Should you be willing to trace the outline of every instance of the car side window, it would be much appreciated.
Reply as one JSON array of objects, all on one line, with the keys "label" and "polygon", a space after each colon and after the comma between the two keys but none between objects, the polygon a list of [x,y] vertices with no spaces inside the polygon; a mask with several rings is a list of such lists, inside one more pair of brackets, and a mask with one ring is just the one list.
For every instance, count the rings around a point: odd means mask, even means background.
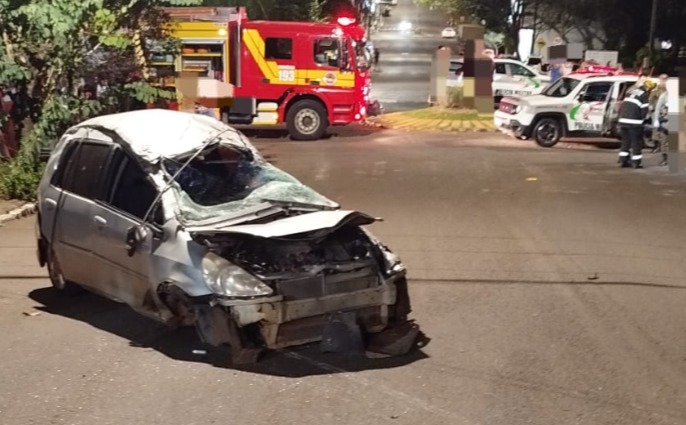
[{"label": "car side window", "polygon": [[99,188],[100,175],[105,166],[111,150],[111,146],[86,141],[79,144],[78,148],[69,158],[62,181],[62,188],[77,195],[90,199],[96,199],[100,197]]},{"label": "car side window", "polygon": [[618,96],[618,100],[623,100],[628,92],[629,88],[633,86],[633,85],[637,83],[634,81],[630,81],[632,82],[624,82],[620,84],[619,92]]},{"label": "car side window", "polygon": [[73,178],[73,166],[77,156],[77,150],[79,146],[78,141],[71,141],[64,149],[55,171],[51,178],[50,184],[55,187],[62,188],[64,183],[63,182],[68,180],[66,171],[71,168],[71,173],[70,178]]},{"label": "car side window", "polygon": [[495,63],[495,73],[498,74],[507,74],[506,65],[505,63]]},{"label": "car side window", "polygon": [[522,76],[532,78],[530,77],[535,77],[535,74],[530,71],[524,67],[520,65],[514,64],[510,64],[510,66],[513,75]]},{"label": "car side window", "polygon": [[589,83],[584,87],[583,92],[583,100],[587,102],[606,102],[608,95],[612,88],[613,84],[612,82],[595,82],[593,83]]},{"label": "car side window", "polygon": [[113,163],[116,168],[112,175],[114,179],[108,203],[113,207],[142,220],[150,207],[156,199],[158,192],[156,188],[147,178],[147,174],[143,171],[138,163],[127,154],[118,148],[115,154],[115,158]]}]

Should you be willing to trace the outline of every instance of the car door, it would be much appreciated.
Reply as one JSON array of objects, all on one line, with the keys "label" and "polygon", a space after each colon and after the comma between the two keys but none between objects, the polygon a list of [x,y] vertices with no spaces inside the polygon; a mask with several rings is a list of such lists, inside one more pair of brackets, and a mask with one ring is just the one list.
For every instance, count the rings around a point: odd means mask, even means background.
[{"label": "car door", "polygon": [[48,205],[55,201],[54,196],[58,195],[54,225],[54,235],[51,247],[59,262],[62,273],[66,279],[98,291],[102,289],[101,270],[93,256],[94,231],[100,224],[94,218],[93,212],[96,200],[102,196],[101,176],[112,151],[112,145],[93,141],[87,139],[78,142],[68,159],[63,174],[58,181],[59,191],[43,200]]},{"label": "car door", "polygon": [[[127,235],[131,229],[143,223],[146,214],[158,195],[157,189],[149,179],[147,174],[132,157],[121,148],[116,148],[107,171],[106,195],[102,200],[97,202],[93,209],[93,218],[99,225],[94,234],[94,255],[100,264],[105,276],[103,283],[110,296],[133,307],[138,310],[152,307],[145,302],[150,302],[149,292],[152,288],[150,280],[150,254],[152,246],[139,246],[130,256],[127,247]],[[152,221],[160,220],[161,208],[152,213]],[[148,238],[146,245],[159,242]]]},{"label": "car door", "polygon": [[579,93],[573,101],[569,114],[571,124],[570,131],[580,131],[600,134],[602,131],[605,114],[609,101],[611,92],[614,84],[610,81],[588,81],[581,89]]},{"label": "car door", "polygon": [[629,81],[623,81],[615,83],[607,106],[603,123],[603,134],[614,135],[614,136],[618,135],[617,126],[619,116],[619,112],[622,102],[631,86],[635,85],[637,80],[633,80]]},{"label": "car door", "polygon": [[39,189],[38,204],[38,208],[39,212],[37,220],[38,227],[36,236],[40,243],[47,243],[47,245],[39,245],[39,260],[43,265],[46,260],[47,249],[51,249],[51,244],[54,239],[54,228],[56,216],[58,211],[57,207],[63,192],[63,185],[62,181],[65,174],[65,170],[70,163],[79,145],[79,140],[72,140],[67,141],[65,137],[63,142],[57,145],[54,156],[50,158],[46,166],[46,170],[52,170],[52,174],[49,181],[42,181]]}]

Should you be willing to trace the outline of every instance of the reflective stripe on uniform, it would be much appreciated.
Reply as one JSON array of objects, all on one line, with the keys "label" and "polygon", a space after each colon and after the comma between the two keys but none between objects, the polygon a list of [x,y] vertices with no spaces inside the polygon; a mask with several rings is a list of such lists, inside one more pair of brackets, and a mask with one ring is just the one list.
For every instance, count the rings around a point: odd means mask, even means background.
[{"label": "reflective stripe on uniform", "polygon": [[630,158],[633,160],[640,160],[642,159],[642,155],[634,155]]},{"label": "reflective stripe on uniform", "polygon": [[632,98],[626,98],[624,101],[632,103],[640,107],[641,108],[645,108],[650,106],[650,104],[648,103],[641,103],[638,99]]},{"label": "reflective stripe on uniform", "polygon": [[643,124],[644,120],[635,119],[625,118],[620,118],[618,122],[620,123],[629,124],[636,124],[640,125]]},{"label": "reflective stripe on uniform", "polygon": [[619,156],[621,157],[625,157],[629,156],[629,152],[625,152],[621,151],[620,153],[619,151]]}]

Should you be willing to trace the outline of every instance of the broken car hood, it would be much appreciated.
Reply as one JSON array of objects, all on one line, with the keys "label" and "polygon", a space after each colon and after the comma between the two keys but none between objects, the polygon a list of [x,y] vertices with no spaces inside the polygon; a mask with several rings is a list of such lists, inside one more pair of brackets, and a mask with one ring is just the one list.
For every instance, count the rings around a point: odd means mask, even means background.
[{"label": "broken car hood", "polygon": [[324,230],[333,231],[345,225],[361,226],[373,223],[378,219],[356,211],[344,210],[334,210],[332,211],[318,211],[280,219],[262,224],[233,225],[224,227],[220,225],[187,227],[186,229],[191,235],[236,234],[250,235],[265,238],[276,238],[301,234]]}]

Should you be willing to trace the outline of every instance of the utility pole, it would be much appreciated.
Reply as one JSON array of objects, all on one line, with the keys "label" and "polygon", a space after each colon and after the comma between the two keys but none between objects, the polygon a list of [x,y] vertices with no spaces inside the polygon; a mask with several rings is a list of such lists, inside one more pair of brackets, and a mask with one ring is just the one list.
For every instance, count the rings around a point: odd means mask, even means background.
[{"label": "utility pole", "polygon": [[658,4],[658,0],[652,0],[652,5],[651,16],[649,36],[649,44],[648,48],[649,56],[649,60],[651,61],[650,65],[654,65],[652,63],[653,56],[654,42],[655,37],[654,37],[656,22],[657,8]]}]

